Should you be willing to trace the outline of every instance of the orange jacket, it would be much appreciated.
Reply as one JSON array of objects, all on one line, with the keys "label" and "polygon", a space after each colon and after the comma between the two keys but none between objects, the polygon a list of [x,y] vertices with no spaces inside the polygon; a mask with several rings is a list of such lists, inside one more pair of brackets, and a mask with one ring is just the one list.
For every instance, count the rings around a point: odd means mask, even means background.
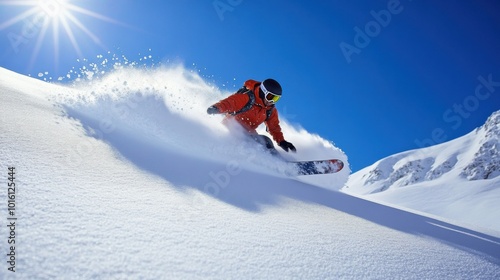
[{"label": "orange jacket", "polygon": [[[268,131],[276,142],[279,143],[284,140],[284,137],[279,123],[278,112],[274,105],[266,106],[260,96],[260,82],[253,80],[249,80],[244,83],[245,88],[253,91],[255,96],[255,102],[247,111],[234,115],[231,114],[243,108],[248,102],[250,98],[247,94],[236,93],[222,100],[215,104],[220,113],[226,113],[226,119],[234,119],[246,129],[249,133],[256,134],[256,128],[261,124],[265,122]],[[268,119],[267,117],[267,110],[272,110]]]}]

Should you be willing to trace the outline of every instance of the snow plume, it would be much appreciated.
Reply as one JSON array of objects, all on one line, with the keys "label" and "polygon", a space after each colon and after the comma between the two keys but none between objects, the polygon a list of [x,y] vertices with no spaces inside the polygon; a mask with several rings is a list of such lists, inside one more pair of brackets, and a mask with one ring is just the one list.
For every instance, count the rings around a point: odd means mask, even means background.
[{"label": "snow plume", "polygon": [[[242,168],[283,177],[293,172],[292,167],[281,160],[270,155],[253,141],[248,139],[237,125],[223,125],[221,115],[212,116],[206,115],[206,108],[232,93],[221,89],[203,79],[199,74],[180,65],[170,67],[160,66],[148,68],[128,67],[120,67],[102,77],[90,79],[79,79],[67,92],[57,95],[57,103],[61,105],[68,116],[81,122],[87,133],[95,138],[104,140],[116,149],[121,156],[149,171],[156,170],[162,177],[165,172],[160,169],[167,169],[172,165],[184,165],[187,170],[197,169],[196,165],[181,159],[160,158],[162,153],[166,156],[166,152],[227,164],[238,170]],[[296,145],[298,152],[293,155],[280,150],[281,155],[288,160],[313,160],[338,158],[348,163],[346,155],[329,141],[290,124],[285,119],[281,119],[282,128],[286,139]],[[337,174],[302,177],[298,179],[315,185],[334,190],[340,189],[347,180],[350,170],[347,163],[344,169]],[[157,151],[148,156],[142,154],[145,147],[157,147]],[[265,126],[261,125],[258,132],[269,136],[265,130]],[[221,189],[210,187],[210,192],[218,193]]]}]

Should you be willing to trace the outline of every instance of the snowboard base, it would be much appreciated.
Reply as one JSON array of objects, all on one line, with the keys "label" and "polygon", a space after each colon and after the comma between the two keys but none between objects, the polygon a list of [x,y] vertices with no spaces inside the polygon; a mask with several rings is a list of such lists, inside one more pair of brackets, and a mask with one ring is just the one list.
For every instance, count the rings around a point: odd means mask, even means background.
[{"label": "snowboard base", "polygon": [[344,164],[341,160],[337,159],[331,159],[327,160],[304,161],[292,162],[297,168],[298,170],[298,175],[308,175],[327,174],[331,174],[336,173],[342,170],[344,166]]}]

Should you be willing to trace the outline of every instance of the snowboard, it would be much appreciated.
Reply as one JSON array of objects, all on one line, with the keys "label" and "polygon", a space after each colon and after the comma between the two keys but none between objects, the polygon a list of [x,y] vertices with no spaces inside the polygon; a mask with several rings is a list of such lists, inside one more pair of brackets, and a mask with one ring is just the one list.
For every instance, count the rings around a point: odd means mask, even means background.
[{"label": "snowboard", "polygon": [[326,160],[304,161],[290,162],[297,167],[298,171],[298,175],[307,175],[326,174],[330,174],[338,172],[342,170],[344,166],[344,164],[341,160],[337,159],[330,159]]}]

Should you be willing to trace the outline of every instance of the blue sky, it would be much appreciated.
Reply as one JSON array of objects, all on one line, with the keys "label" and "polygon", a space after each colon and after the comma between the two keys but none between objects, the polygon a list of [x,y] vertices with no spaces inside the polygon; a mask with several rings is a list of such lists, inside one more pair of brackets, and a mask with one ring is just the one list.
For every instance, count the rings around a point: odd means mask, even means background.
[{"label": "blue sky", "polygon": [[[492,0],[466,1],[397,0],[365,1],[313,1],[185,0],[181,1],[163,0],[110,0],[66,1],[74,7],[71,11],[74,19],[66,18],[73,35],[69,37],[63,24],[59,24],[59,32],[53,32],[52,24],[44,31],[41,18],[26,12],[37,5],[38,1],[5,1],[0,1],[0,66],[24,74],[35,75],[47,71],[52,78],[64,75],[73,67],[78,68],[82,58],[92,59],[108,51],[135,59],[147,54],[157,62],[178,61],[196,69],[211,82],[231,90],[235,83],[238,87],[247,79],[275,78],[283,85],[284,95],[278,104],[282,116],[312,132],[332,141],[348,155],[354,172],[383,157],[407,150],[435,144],[461,136],[481,125],[492,112],[500,108],[500,2]],[[57,2],[47,0],[46,13],[58,16]],[[58,33],[57,41],[55,45],[54,33]]]}]

